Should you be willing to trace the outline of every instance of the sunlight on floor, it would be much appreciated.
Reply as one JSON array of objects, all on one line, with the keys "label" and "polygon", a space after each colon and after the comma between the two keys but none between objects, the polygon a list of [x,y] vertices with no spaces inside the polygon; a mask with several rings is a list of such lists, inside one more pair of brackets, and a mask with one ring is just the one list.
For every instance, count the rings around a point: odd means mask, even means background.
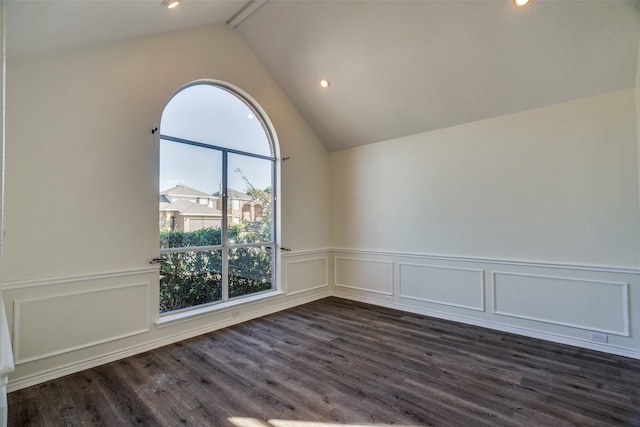
[{"label": "sunlight on floor", "polygon": [[[308,421],[284,420],[278,420],[274,419],[266,421],[261,421],[254,418],[242,417],[230,417],[228,420],[237,427],[383,427],[389,424],[343,424]],[[400,425],[394,424],[395,427],[419,427],[417,426]]]}]

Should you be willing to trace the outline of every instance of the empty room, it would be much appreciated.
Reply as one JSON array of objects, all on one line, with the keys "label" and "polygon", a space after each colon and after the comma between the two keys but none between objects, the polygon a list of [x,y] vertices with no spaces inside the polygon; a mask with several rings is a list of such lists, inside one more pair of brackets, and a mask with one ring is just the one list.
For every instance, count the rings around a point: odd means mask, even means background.
[{"label": "empty room", "polygon": [[1,4],[2,41],[0,203],[0,426],[102,425],[271,427],[478,426],[640,426],[640,2],[629,0],[386,0],[3,0]]}]

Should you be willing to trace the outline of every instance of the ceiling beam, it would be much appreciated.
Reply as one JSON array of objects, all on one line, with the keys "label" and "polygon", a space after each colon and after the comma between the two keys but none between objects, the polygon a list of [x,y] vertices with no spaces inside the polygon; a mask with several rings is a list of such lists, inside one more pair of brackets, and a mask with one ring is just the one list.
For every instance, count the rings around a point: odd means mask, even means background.
[{"label": "ceiling beam", "polygon": [[227,26],[234,28],[237,26],[254,12],[266,3],[269,0],[250,0],[237,12],[226,22]]}]

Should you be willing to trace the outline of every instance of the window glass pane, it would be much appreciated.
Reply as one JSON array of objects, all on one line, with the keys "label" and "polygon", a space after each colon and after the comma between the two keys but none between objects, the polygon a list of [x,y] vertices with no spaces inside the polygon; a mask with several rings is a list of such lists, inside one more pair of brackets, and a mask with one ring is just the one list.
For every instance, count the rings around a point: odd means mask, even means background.
[{"label": "window glass pane", "polygon": [[272,175],[273,161],[229,153],[228,158],[228,214],[231,219],[229,223],[229,243],[265,243],[272,242]]},{"label": "window glass pane", "polygon": [[163,254],[168,262],[161,264],[160,297],[160,312],[166,312],[199,305],[220,301],[222,297],[222,251],[200,251]]},{"label": "window glass pane", "polygon": [[169,141],[160,140],[160,196],[159,221],[161,248],[169,248],[210,245],[220,245],[222,241],[221,236],[222,216],[219,190],[222,180],[222,153],[218,151]]},{"label": "window glass pane", "polygon": [[161,134],[237,150],[255,153],[266,156],[272,156],[271,145],[262,123],[251,108],[235,95],[221,88],[208,84],[201,84],[188,87],[178,93],[170,100],[163,113],[161,123]]},{"label": "window glass pane", "polygon": [[221,245],[222,243],[221,229],[219,227],[215,228],[208,227],[189,232],[187,231],[160,231],[160,247],[164,249],[167,248],[183,248],[197,246],[212,246]]},{"label": "window glass pane", "polygon": [[272,260],[273,248],[269,247],[245,247],[243,248],[234,248],[229,250],[229,298],[236,297],[272,289]]}]

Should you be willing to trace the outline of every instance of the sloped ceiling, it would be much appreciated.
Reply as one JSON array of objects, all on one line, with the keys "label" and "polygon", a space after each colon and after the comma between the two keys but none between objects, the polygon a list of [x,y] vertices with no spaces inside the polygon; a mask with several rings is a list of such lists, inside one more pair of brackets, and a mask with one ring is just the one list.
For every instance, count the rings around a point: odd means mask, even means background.
[{"label": "sloped ceiling", "polygon": [[[537,0],[521,10],[507,0],[381,1],[269,0],[236,27],[330,150],[332,151],[413,134],[635,86],[640,34],[640,2],[619,0]],[[243,0],[184,0],[178,11],[168,11],[152,0],[7,0],[6,7],[8,58],[40,54],[198,26],[226,22],[248,4]],[[332,82],[328,89],[321,89],[317,81],[324,76]]]},{"label": "sloped ceiling", "polygon": [[[239,25],[239,30],[331,151],[417,133],[635,86],[640,23],[640,2],[608,1],[535,1],[522,9],[506,1],[270,1]],[[320,77],[327,77],[332,85],[324,91],[318,84]]]},{"label": "sloped ceiling", "polygon": [[7,56],[10,60],[16,58],[50,53],[63,50],[88,47],[94,45],[211,24],[223,24],[242,8],[246,4],[246,0],[212,0],[206,1],[192,0],[171,11],[161,5],[161,0],[4,0],[5,6],[7,45]]}]

